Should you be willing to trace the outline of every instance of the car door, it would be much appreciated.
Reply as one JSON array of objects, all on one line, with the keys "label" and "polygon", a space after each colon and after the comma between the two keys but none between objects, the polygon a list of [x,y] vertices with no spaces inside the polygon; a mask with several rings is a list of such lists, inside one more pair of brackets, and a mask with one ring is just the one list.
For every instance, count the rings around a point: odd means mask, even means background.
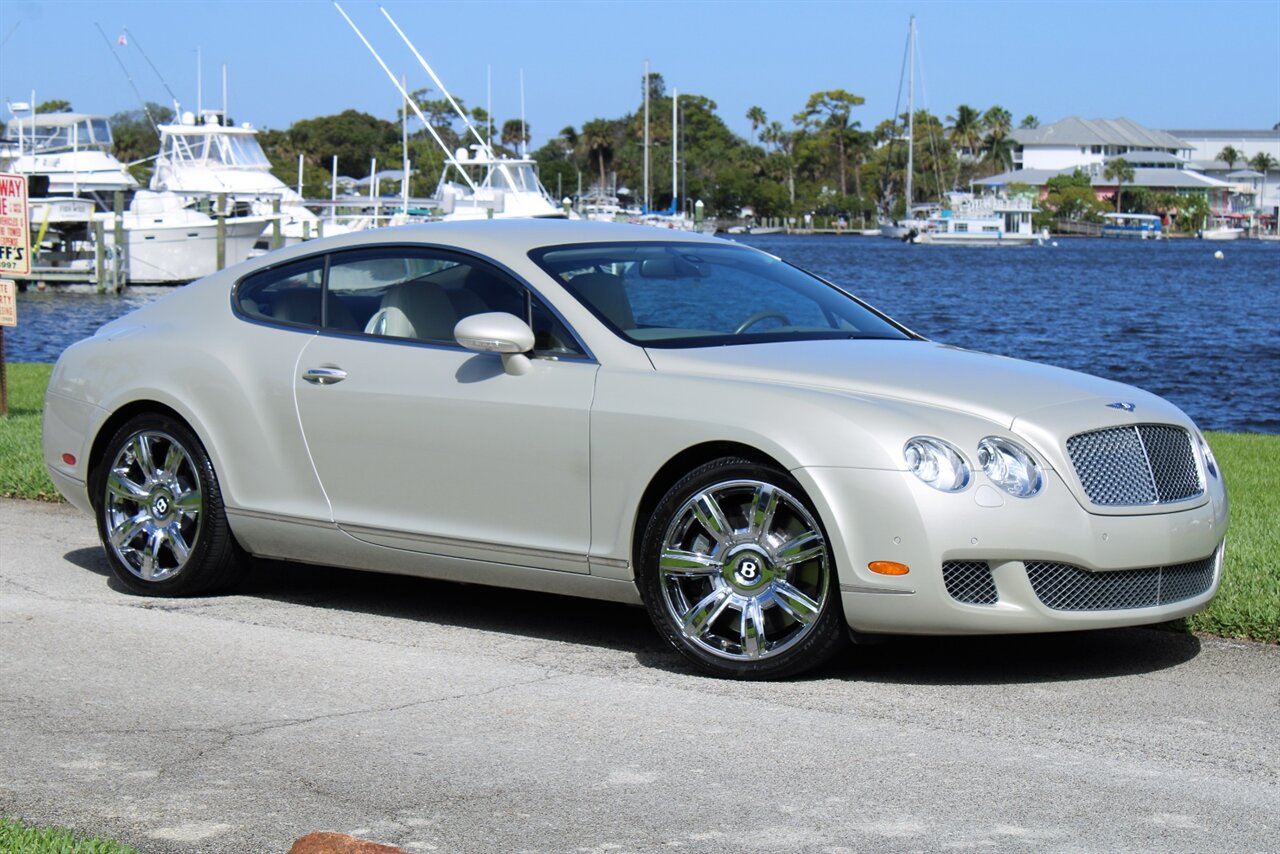
[{"label": "car door", "polygon": [[[325,330],[307,345],[298,364],[295,391],[302,433],[338,525],[354,537],[382,546],[494,563],[584,572],[589,541],[589,416],[597,366],[526,288],[495,267],[466,255],[420,247],[383,248],[335,254],[328,265]],[[544,349],[524,376],[506,374],[499,355],[474,353],[456,345],[452,329],[460,317],[485,311],[507,311],[546,327],[538,334]]]}]

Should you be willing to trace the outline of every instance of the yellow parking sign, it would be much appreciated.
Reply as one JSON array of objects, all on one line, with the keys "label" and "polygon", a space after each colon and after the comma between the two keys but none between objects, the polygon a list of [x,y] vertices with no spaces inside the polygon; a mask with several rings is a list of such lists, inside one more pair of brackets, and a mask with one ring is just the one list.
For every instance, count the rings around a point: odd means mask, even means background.
[{"label": "yellow parking sign", "polygon": [[30,230],[27,205],[27,181],[24,175],[0,173],[0,274],[25,276],[30,274]]}]

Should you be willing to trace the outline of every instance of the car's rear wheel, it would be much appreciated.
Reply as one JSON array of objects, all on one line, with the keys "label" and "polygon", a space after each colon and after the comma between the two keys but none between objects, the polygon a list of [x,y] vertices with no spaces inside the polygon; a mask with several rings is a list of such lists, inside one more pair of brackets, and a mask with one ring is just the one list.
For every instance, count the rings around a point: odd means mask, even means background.
[{"label": "car's rear wheel", "polygon": [[153,596],[186,596],[215,592],[233,583],[242,567],[241,554],[227,525],[218,480],[211,461],[202,444],[183,423],[167,415],[156,413],[137,416],[121,426],[111,439],[92,480],[100,538],[115,576],[132,591]]},{"label": "car's rear wheel", "polygon": [[640,589],[655,626],[678,650],[704,670],[720,676],[751,679],[782,678],[822,664],[846,642],[833,557],[824,532],[799,484],[784,471],[740,458],[725,457],[702,465],[677,482],[657,505],[644,534],[639,575]]}]

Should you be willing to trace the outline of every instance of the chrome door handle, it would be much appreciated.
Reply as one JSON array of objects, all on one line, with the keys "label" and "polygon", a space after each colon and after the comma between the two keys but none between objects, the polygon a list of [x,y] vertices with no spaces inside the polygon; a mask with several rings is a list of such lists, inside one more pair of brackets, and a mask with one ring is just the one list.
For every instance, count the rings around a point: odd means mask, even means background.
[{"label": "chrome door handle", "polygon": [[303,375],[303,379],[313,384],[320,385],[327,385],[336,383],[341,381],[347,377],[347,373],[339,368],[310,368],[305,371]]}]

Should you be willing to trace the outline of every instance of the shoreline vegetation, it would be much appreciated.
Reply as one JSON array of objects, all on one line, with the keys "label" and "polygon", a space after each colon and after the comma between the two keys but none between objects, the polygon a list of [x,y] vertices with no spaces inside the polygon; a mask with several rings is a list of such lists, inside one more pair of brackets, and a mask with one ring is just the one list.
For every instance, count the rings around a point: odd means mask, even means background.
[{"label": "shoreline vegetation", "polygon": [[[614,118],[599,117],[563,128],[532,150],[530,125],[521,118],[500,119],[478,106],[459,104],[472,128],[501,156],[527,156],[536,162],[542,185],[556,198],[615,197],[623,206],[694,216],[696,200],[704,203],[706,215],[724,222],[801,220],[806,214],[834,221],[843,216],[850,227],[874,226],[881,215],[896,219],[910,214],[910,204],[941,200],[945,193],[1014,168],[1016,131],[1041,127],[1035,114],[1018,118],[997,103],[985,108],[959,103],[951,114],[919,109],[887,115],[869,110],[864,96],[839,88],[813,92],[792,116],[771,116],[755,105],[742,116],[721,117],[716,100],[701,94],[669,91],[662,74],[654,71],[641,81],[636,105]],[[428,117],[440,144],[413,118],[402,136],[401,110],[390,120],[353,109],[297,121],[284,129],[261,129],[257,137],[276,177],[310,199],[331,199],[335,170],[340,191],[348,193],[373,184],[382,195],[400,197],[404,178],[399,172],[372,180],[376,164],[411,164],[408,194],[417,199],[433,195],[448,152],[470,144],[470,130],[443,95],[426,87],[410,93],[422,114]],[[1113,175],[1121,192],[1095,188],[1082,171],[1051,179],[1034,219],[1036,232],[1059,221],[1098,224],[1105,212],[1160,214],[1169,220],[1166,232],[1196,233],[1210,209],[1205,190],[1169,192],[1135,184],[1132,167],[1119,159]],[[149,116],[161,125],[175,120],[172,108],[149,102],[145,108],[111,115],[115,154],[146,187],[158,145]],[[1228,145],[1216,157],[1265,173],[1280,165],[1265,151],[1249,159]],[[646,88],[648,92],[649,198],[644,198]],[[37,105],[37,113],[71,110],[70,101],[54,100]],[[678,182],[669,167],[673,133],[677,134]],[[1031,185],[1010,184],[1009,194],[1032,193]],[[240,117],[221,116],[220,120],[235,126]],[[913,124],[909,157],[906,131]]]},{"label": "shoreline vegetation", "polygon": [[[1231,503],[1231,516],[1223,581],[1218,594],[1207,610],[1184,620],[1188,631],[1268,643],[1280,643],[1280,529],[1274,523],[1280,516],[1280,493],[1273,488],[1280,479],[1280,435],[1211,432],[1206,435],[1226,479]],[[44,468],[41,447],[42,403],[53,365],[16,363],[8,365],[9,415],[0,417],[0,498],[62,502]]]}]

